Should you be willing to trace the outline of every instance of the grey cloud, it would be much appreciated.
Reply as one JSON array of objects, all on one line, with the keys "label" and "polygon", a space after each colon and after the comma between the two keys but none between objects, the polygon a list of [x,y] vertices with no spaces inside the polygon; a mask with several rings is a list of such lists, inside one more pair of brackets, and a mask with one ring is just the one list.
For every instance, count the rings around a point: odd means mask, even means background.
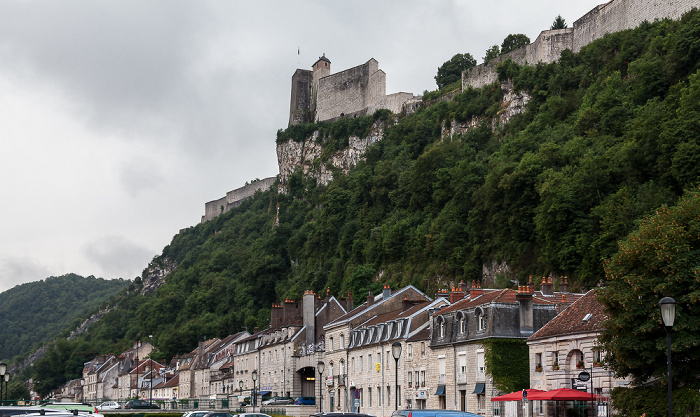
[{"label": "grey cloud", "polygon": [[8,257],[0,259],[0,276],[2,279],[0,282],[0,293],[15,286],[25,282],[36,281],[43,279],[51,275],[56,275],[56,271],[50,271],[40,260],[30,257]]},{"label": "grey cloud", "polygon": [[121,278],[130,279],[140,274],[154,254],[150,251],[140,246],[121,236],[103,236],[92,241],[84,247],[83,253],[89,260],[97,265],[99,270],[104,271],[105,278]]}]

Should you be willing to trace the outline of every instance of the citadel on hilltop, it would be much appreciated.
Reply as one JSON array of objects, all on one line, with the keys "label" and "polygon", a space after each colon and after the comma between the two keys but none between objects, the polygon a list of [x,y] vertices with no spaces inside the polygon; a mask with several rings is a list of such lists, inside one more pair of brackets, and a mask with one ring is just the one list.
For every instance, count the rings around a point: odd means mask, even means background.
[{"label": "citadel on hilltop", "polygon": [[351,68],[335,74],[331,74],[331,61],[323,54],[312,66],[312,70],[297,69],[292,77],[292,81],[289,126],[301,123],[307,123],[332,120],[343,117],[351,117],[368,115],[379,109],[387,109],[394,113],[400,113],[404,104],[417,98],[412,94],[404,92],[386,95],[386,73],[378,67],[378,61],[372,58],[364,64]]},{"label": "citadel on hilltop", "polygon": [[[387,109],[394,113],[410,113],[421,106],[430,105],[422,102],[422,98],[403,92],[386,95],[386,73],[378,67],[378,62],[373,58],[363,64],[331,75],[331,61],[323,54],[312,66],[312,70],[297,69],[292,76],[290,111],[288,126],[368,115],[379,109]],[[645,21],[651,22],[663,18],[678,19],[693,8],[700,8],[700,0],[612,0],[594,8],[574,22],[573,27],[564,29],[545,30],[530,44],[463,72],[462,77],[462,90],[470,87],[477,88],[497,82],[498,78],[496,68],[499,63],[509,59],[521,65],[556,62],[564,50],[578,52],[585,46],[609,33],[635,28]],[[308,142],[298,143],[291,141],[277,145],[279,171],[278,176],[264,179],[229,192],[225,197],[206,203],[202,222],[212,219],[238,205],[257,191],[267,191],[279,178],[280,192],[284,192],[285,179],[296,169],[302,167],[306,174],[322,151],[322,145]],[[361,158],[367,147],[381,138],[382,132],[372,132],[368,138],[350,138],[350,145],[347,149],[336,152],[332,159],[333,168],[346,172]],[[503,112],[501,123],[507,122],[508,117],[523,111],[529,98],[525,91],[516,96],[508,90],[503,99],[511,104]],[[326,183],[332,179],[332,170],[325,168],[325,172],[315,173],[321,183]],[[453,123],[449,134],[470,129],[470,122],[462,124]]]}]

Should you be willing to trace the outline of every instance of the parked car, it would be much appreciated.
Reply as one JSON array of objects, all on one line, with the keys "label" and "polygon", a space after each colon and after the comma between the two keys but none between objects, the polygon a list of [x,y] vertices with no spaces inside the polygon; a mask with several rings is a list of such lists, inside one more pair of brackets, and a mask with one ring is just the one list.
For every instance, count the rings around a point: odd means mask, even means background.
[{"label": "parked car", "polygon": [[263,405],[277,405],[292,404],[294,403],[294,399],[290,397],[273,397],[262,402]]},{"label": "parked car", "polygon": [[402,410],[397,410],[392,413],[392,417],[480,417],[479,415],[472,413],[460,411],[453,410],[435,409],[400,409]]},{"label": "parked car", "polygon": [[315,405],[315,397],[298,397],[294,402],[294,404],[301,405]]},{"label": "parked car", "polygon": [[367,414],[360,413],[346,412],[321,412],[323,413],[319,413],[311,414],[310,417],[375,417],[375,416]]},{"label": "parked car", "polygon": [[161,409],[159,408],[161,407],[156,404],[149,403],[148,401],[140,400],[130,400],[125,404],[124,408],[127,409]]},{"label": "parked car", "polygon": [[223,412],[210,412],[206,414],[206,417],[234,417],[231,413]]},{"label": "parked car", "polygon": [[79,413],[96,413],[97,411],[96,407],[92,405],[84,403],[72,402],[49,402],[41,405],[41,407],[47,409],[62,410],[67,411],[78,410]]},{"label": "parked car", "polygon": [[271,417],[270,415],[263,413],[240,413],[235,416],[236,417]]},{"label": "parked car", "polygon": [[47,407],[46,404],[41,406],[0,406],[0,417],[2,417],[32,415],[49,415],[57,417],[62,417],[66,414],[86,416],[88,414],[92,417],[104,417],[104,415],[96,413],[92,413],[92,411],[79,410],[75,408],[68,410]]},{"label": "parked car", "polygon": [[182,417],[203,417],[207,414],[211,412],[210,410],[198,410],[196,411],[189,411],[185,413],[184,413]]},{"label": "parked car", "polygon": [[96,407],[98,411],[110,410],[121,409],[121,407],[119,403],[115,401],[107,401],[102,403]]}]

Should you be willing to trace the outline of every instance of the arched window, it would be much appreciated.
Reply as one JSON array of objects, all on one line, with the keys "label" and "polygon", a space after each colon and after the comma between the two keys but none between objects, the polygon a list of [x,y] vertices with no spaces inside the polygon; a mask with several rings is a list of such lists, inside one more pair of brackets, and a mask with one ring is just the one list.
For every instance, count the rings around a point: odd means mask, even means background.
[{"label": "arched window", "polygon": [[341,334],[340,337],[340,349],[345,349],[345,339],[343,334]]},{"label": "arched window", "polygon": [[458,318],[459,330],[460,334],[466,334],[467,330],[467,322],[466,317],[464,313],[460,312],[459,314],[458,312]]},{"label": "arched window", "polygon": [[329,351],[333,351],[333,337],[330,337],[329,339],[329,343],[328,347]]},{"label": "arched window", "polygon": [[486,330],[485,329],[486,325],[485,320],[485,315],[482,309],[477,307],[475,315],[477,324],[477,331],[481,332]]},{"label": "arched window", "polygon": [[443,317],[438,317],[438,337],[444,337],[445,335],[445,321]]}]

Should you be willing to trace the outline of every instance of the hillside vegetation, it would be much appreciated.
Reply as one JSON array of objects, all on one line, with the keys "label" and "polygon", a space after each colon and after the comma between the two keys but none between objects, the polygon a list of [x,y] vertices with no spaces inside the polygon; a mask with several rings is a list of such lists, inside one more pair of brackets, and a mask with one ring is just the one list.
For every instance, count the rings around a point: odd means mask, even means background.
[{"label": "hillside vegetation", "polygon": [[[203,337],[224,336],[248,328],[267,326],[270,304],[288,298],[299,299],[305,289],[342,296],[350,292],[358,305],[369,291],[379,291],[384,283],[396,288],[410,283],[431,294],[460,280],[480,280],[483,266],[505,262],[513,272],[499,275],[492,286],[510,285],[510,280],[548,274],[569,276],[573,291],[594,287],[605,280],[603,262],[617,251],[617,242],[635,230],[640,219],[664,204],[674,204],[683,191],[697,186],[700,169],[700,73],[700,13],[691,12],[678,22],[663,21],[607,36],[575,54],[566,51],[558,63],[523,68],[508,61],[499,67],[500,77],[531,96],[526,112],[502,127],[492,130],[491,121],[502,110],[501,86],[465,90],[449,102],[442,102],[396,121],[347,176],[339,174],[328,186],[321,186],[297,173],[288,181],[289,194],[260,193],[228,213],[179,233],[154,262],[174,262],[179,265],[154,295],[131,294],[94,326],[85,339],[56,346],[54,358],[86,357],[95,351],[116,352],[138,338],[151,335],[163,359],[192,350]],[[484,121],[463,135],[441,139],[441,126],[476,118]],[[45,374],[55,369],[48,360],[36,366]],[[76,376],[71,369],[51,382]],[[346,142],[328,137],[336,148]],[[315,129],[305,124],[307,134]],[[333,127],[323,126],[332,135]]]},{"label": "hillside vegetation", "polygon": [[92,276],[84,277],[72,273],[57,277],[49,277],[41,281],[22,284],[0,294],[0,321],[3,325],[0,329],[0,357],[6,360],[27,352],[71,327],[75,328],[84,318],[127,287],[128,282],[120,279],[108,280]]}]

